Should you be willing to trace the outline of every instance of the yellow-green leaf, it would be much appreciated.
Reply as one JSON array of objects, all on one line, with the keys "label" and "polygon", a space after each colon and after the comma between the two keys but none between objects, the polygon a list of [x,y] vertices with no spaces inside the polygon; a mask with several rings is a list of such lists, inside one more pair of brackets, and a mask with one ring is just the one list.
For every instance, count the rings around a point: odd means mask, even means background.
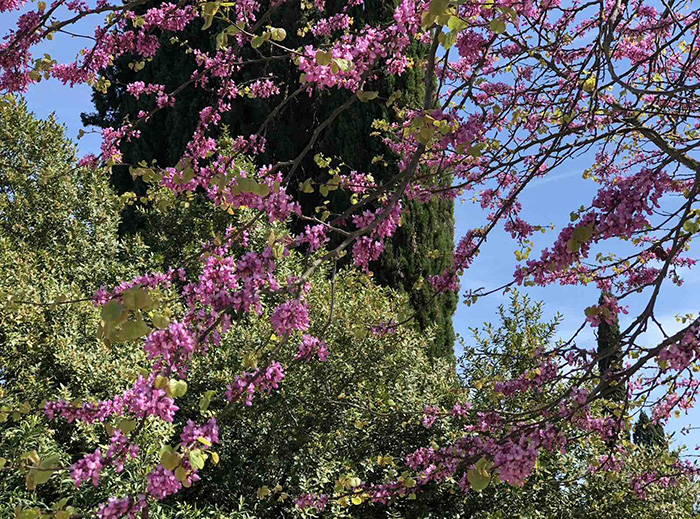
[{"label": "yellow-green leaf", "polygon": [[254,48],[259,48],[265,41],[265,40],[264,36],[256,35],[258,36],[253,37],[251,41],[251,46]]},{"label": "yellow-green leaf", "polygon": [[135,420],[125,419],[121,419],[116,427],[120,430],[125,434],[128,434],[136,428],[136,422]]},{"label": "yellow-green leaf", "polygon": [[494,19],[490,22],[489,26],[490,30],[496,34],[502,34],[506,29],[506,24],[504,20],[498,19]]},{"label": "yellow-green leaf", "polygon": [[490,479],[489,477],[481,475],[478,471],[474,470],[469,470],[467,473],[467,478],[473,489],[479,492],[483,490],[488,486]]},{"label": "yellow-green leaf", "polygon": [[322,51],[320,50],[316,52],[315,58],[317,64],[322,66],[326,66],[330,64],[332,59],[332,51]]},{"label": "yellow-green leaf", "polygon": [[35,479],[36,475],[36,471],[35,470],[31,470],[27,472],[25,480],[26,489],[31,491],[36,489],[36,483]]},{"label": "yellow-green leaf", "polygon": [[212,397],[216,393],[213,391],[209,390],[202,394],[200,398],[199,405],[201,411],[203,412],[207,410],[211,402]]},{"label": "yellow-green leaf", "polygon": [[467,27],[467,23],[460,18],[456,16],[450,16],[447,23],[447,27],[454,32],[459,32],[463,30]]},{"label": "yellow-green leaf", "polygon": [[137,321],[128,321],[122,324],[119,334],[120,341],[131,341],[136,340],[148,334],[152,329],[142,320]]},{"label": "yellow-green leaf", "polygon": [[432,0],[429,7],[429,11],[428,11],[431,15],[438,16],[444,13],[447,8],[449,4],[449,0]]},{"label": "yellow-green leaf", "polygon": [[181,457],[175,451],[169,450],[171,451],[164,451],[161,455],[161,463],[164,468],[168,470],[173,471],[181,464]]},{"label": "yellow-green leaf", "polygon": [[187,479],[187,474],[186,470],[182,467],[178,467],[175,471],[174,474],[177,480],[181,482],[185,481],[186,477]]},{"label": "yellow-green leaf", "polygon": [[272,40],[277,41],[283,41],[286,37],[286,33],[285,29],[281,28],[274,28],[270,31]]},{"label": "yellow-green leaf", "polygon": [[124,308],[122,304],[118,301],[116,299],[112,299],[103,306],[100,313],[101,317],[104,321],[109,323],[118,321],[121,315]]},{"label": "yellow-green leaf", "polygon": [[177,398],[181,397],[185,395],[187,391],[187,382],[183,380],[178,380],[172,379],[169,381],[168,388],[170,393],[173,397]]},{"label": "yellow-green leaf", "polygon": [[157,328],[161,329],[165,329],[169,327],[170,322],[168,317],[160,313],[154,313],[151,318],[152,324]]},{"label": "yellow-green leaf", "polygon": [[203,8],[203,18],[205,22],[201,30],[206,30],[210,28],[212,24],[213,19],[219,8],[219,2],[207,2]]},{"label": "yellow-green leaf", "polygon": [[361,91],[361,90],[357,92],[357,96],[360,101],[364,103],[374,99],[378,97],[378,92],[374,91]]},{"label": "yellow-green leaf", "polygon": [[583,90],[589,93],[592,93],[596,88],[596,78],[595,76],[591,76],[585,80],[583,84]]},{"label": "yellow-green leaf", "polygon": [[203,453],[198,449],[194,449],[189,452],[189,460],[192,466],[197,469],[202,469],[205,464],[205,458]]},{"label": "yellow-green leaf", "polygon": [[60,461],[60,454],[53,454],[48,456],[41,461],[40,466],[43,469],[57,469]]},{"label": "yellow-green leaf", "polygon": [[53,474],[53,470],[37,470],[33,469],[29,472],[34,472],[34,482],[36,485],[43,484],[49,481],[49,480]]}]

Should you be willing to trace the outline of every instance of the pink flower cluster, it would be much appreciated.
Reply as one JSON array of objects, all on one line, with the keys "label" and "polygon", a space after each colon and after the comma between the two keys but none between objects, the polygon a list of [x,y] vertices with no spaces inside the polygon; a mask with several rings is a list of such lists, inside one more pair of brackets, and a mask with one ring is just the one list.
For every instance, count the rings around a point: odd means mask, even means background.
[{"label": "pink flower cluster", "polygon": [[125,90],[137,99],[143,95],[151,95],[155,94],[156,98],[156,106],[159,108],[163,108],[167,106],[173,106],[175,103],[175,99],[165,92],[165,86],[158,84],[151,84],[147,85],[140,81],[136,81],[129,84]]},{"label": "pink flower cluster", "polygon": [[633,476],[630,481],[632,489],[638,498],[642,500],[646,500],[648,488],[652,485],[656,485],[661,488],[666,488],[670,486],[676,486],[678,483],[677,479],[661,475],[655,470],[639,475]]},{"label": "pink flower cluster", "polygon": [[196,339],[183,323],[171,323],[167,329],[163,330],[157,330],[148,335],[143,346],[149,359],[154,360],[153,371],[163,371],[166,375],[175,374],[183,377],[187,370],[187,362],[194,351],[196,346]]},{"label": "pink flower cluster", "polygon": [[130,443],[128,438],[118,429],[112,435],[110,446],[104,458],[100,449],[96,449],[93,453],[85,456],[71,467],[71,477],[75,484],[76,488],[86,481],[91,480],[94,486],[98,486],[101,472],[105,465],[114,465],[116,472],[122,472],[124,462],[128,454],[132,458],[137,458],[139,451],[138,445]]},{"label": "pink flower cluster", "polygon": [[311,29],[312,34],[315,36],[331,36],[332,33],[336,31],[342,31],[350,27],[352,23],[352,19],[349,15],[342,13],[324,19],[318,20]]},{"label": "pink flower cluster", "polygon": [[127,456],[133,459],[137,458],[139,453],[139,447],[136,443],[131,443],[128,437],[120,430],[116,429],[111,438],[111,442],[105,458],[115,467],[116,472],[122,472]]},{"label": "pink flower cluster", "polygon": [[74,405],[64,400],[46,402],[44,408],[44,412],[48,419],[52,420],[59,416],[64,419],[69,423],[79,421],[87,423],[102,422],[112,415],[117,414],[121,408],[119,404],[115,406],[112,400],[101,401],[96,404],[89,402],[84,402],[79,405]]},{"label": "pink flower cluster", "polygon": [[466,402],[462,403],[455,403],[451,411],[451,416],[455,418],[465,418],[468,416],[468,412],[472,407],[471,402]]},{"label": "pink flower cluster", "polygon": [[0,0],[0,13],[19,9],[25,2],[25,0]]},{"label": "pink flower cluster", "polygon": [[159,389],[154,386],[155,375],[151,375],[148,380],[140,376],[130,389],[110,400],[100,401],[96,403],[84,402],[79,405],[73,405],[64,400],[46,402],[44,409],[46,415],[51,421],[58,415],[70,423],[77,420],[86,423],[102,422],[111,416],[131,413],[140,418],[154,416],[171,423],[178,409],[172,398],[168,396],[165,390]]},{"label": "pink flower cluster", "polygon": [[307,304],[297,299],[292,299],[280,305],[274,310],[270,320],[277,335],[284,335],[295,330],[303,331],[309,328],[309,318]]},{"label": "pink flower cluster", "polygon": [[542,386],[556,377],[558,373],[557,365],[551,360],[547,360],[534,369],[526,372],[520,375],[515,379],[502,382],[498,382],[493,386],[496,392],[508,397],[530,390],[541,390]]},{"label": "pink flower cluster", "polygon": [[[407,456],[406,464],[418,474],[417,481],[420,486],[433,482],[441,482],[446,479],[454,477],[456,472],[471,467],[465,467],[463,461],[485,456],[493,461],[493,468],[502,480],[512,485],[521,486],[534,468],[538,453],[541,449],[552,450],[563,448],[564,440],[562,434],[550,424],[538,428],[524,429],[505,441],[498,441],[495,437],[471,435],[465,436],[453,444],[439,449],[422,448]],[[462,484],[465,491],[470,487],[466,479]]]},{"label": "pink flower cluster", "polygon": [[619,305],[617,298],[608,293],[607,293],[602,296],[602,302],[598,305],[590,308],[594,311],[589,311],[586,319],[593,327],[597,327],[601,324],[602,320],[611,325],[615,324],[618,320],[618,313],[628,314],[627,308]]},{"label": "pink flower cluster", "polygon": [[326,342],[307,334],[304,334],[300,345],[294,360],[302,360],[307,363],[310,363],[316,356],[320,362],[327,362],[328,352]]},{"label": "pink flower cluster", "polygon": [[482,236],[481,230],[470,230],[466,234],[459,242],[455,251],[453,261],[453,267],[446,269],[441,275],[429,277],[429,282],[437,292],[459,291],[459,277],[463,271],[467,269],[474,260],[479,251],[479,247]]},{"label": "pink flower cluster", "polygon": [[165,469],[160,463],[155,470],[147,475],[147,490],[148,494],[160,500],[162,500],[169,495],[177,493],[182,486],[182,483],[177,479],[172,471]]},{"label": "pink flower cluster", "polygon": [[[363,270],[369,271],[369,263],[378,260],[385,247],[384,243],[386,239],[391,237],[399,226],[402,209],[402,205],[398,202],[389,208],[385,207],[380,208],[375,211],[366,211],[361,215],[357,215],[353,216],[353,222],[358,229],[370,229],[369,236],[362,236],[356,240],[353,246],[353,257],[355,265],[362,267]],[[378,219],[381,215],[382,219]]]},{"label": "pink flower cluster", "polygon": [[424,412],[424,416],[422,422],[423,426],[427,428],[431,428],[434,423],[439,415],[439,410],[438,406],[426,406]]},{"label": "pink flower cluster", "polygon": [[607,472],[618,472],[622,470],[626,464],[624,458],[625,453],[627,452],[621,451],[617,453],[601,455],[594,463],[590,464],[588,469],[590,473]]},{"label": "pink flower cluster", "polygon": [[174,400],[168,396],[165,390],[156,388],[152,379],[146,379],[139,377],[132,389],[128,390],[123,397],[123,403],[125,408],[139,418],[150,416],[155,416],[166,422],[172,422],[175,414],[179,408],[174,404]]},{"label": "pink flower cluster", "polygon": [[279,88],[273,81],[269,80],[259,80],[250,85],[250,89],[253,96],[257,98],[268,98],[274,95],[278,95],[280,91]]},{"label": "pink flower cluster", "polygon": [[[180,436],[181,443],[187,447],[197,444],[199,438],[203,438],[211,444],[219,443],[219,429],[215,418],[211,418],[206,424],[199,426],[192,420],[188,420]],[[208,448],[207,444],[203,444],[203,448]]]},{"label": "pink flower cluster", "polygon": [[376,337],[382,338],[396,333],[398,328],[398,324],[394,320],[386,322],[380,322],[377,324],[372,326],[370,330],[372,334]]},{"label": "pink flower cluster", "polygon": [[71,469],[71,476],[77,489],[85,481],[91,480],[94,486],[98,486],[101,471],[103,467],[103,459],[100,449],[97,449],[91,454],[86,455],[85,457],[73,465]]},{"label": "pink flower cluster", "polygon": [[298,244],[308,243],[310,252],[315,252],[326,244],[329,240],[326,235],[325,230],[325,226],[321,224],[311,226],[306,226],[302,235],[298,236],[296,240]]},{"label": "pink flower cluster", "polygon": [[251,406],[256,392],[270,394],[273,389],[278,389],[281,382],[284,377],[284,372],[282,367],[278,362],[274,362],[264,370],[259,369],[237,376],[232,384],[227,386],[226,399],[230,402],[239,400],[245,397],[245,406]]},{"label": "pink flower cluster", "polygon": [[175,269],[171,268],[165,273],[153,273],[136,277],[129,281],[122,282],[110,292],[103,286],[96,291],[93,296],[93,304],[96,306],[102,305],[117,296],[119,296],[130,289],[136,287],[151,288],[149,289],[161,288],[166,289],[170,288],[175,281],[185,282],[186,278],[184,269]]},{"label": "pink flower cluster", "polygon": [[137,515],[147,507],[147,503],[146,496],[142,494],[135,500],[129,497],[123,498],[111,497],[105,502],[99,505],[98,512],[99,519],[118,519],[126,515],[131,519],[136,519]]},{"label": "pink flower cluster", "polygon": [[311,508],[315,509],[319,511],[324,511],[329,503],[329,497],[325,495],[320,495],[308,493],[299,496],[296,501],[296,506],[301,509],[306,509]]},{"label": "pink flower cluster", "polygon": [[680,341],[669,346],[661,350],[658,357],[659,361],[667,362],[671,368],[677,371],[681,371],[690,366],[690,364],[700,356],[700,341],[698,338],[697,330],[689,330],[683,336]]}]

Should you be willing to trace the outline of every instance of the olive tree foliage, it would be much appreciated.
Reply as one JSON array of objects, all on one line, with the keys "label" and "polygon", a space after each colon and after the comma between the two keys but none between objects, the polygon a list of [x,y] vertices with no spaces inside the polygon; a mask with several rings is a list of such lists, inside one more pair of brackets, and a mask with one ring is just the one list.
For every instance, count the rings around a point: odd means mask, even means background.
[{"label": "olive tree foliage", "polygon": [[[0,101],[0,289],[3,301],[0,307],[0,422],[0,442],[4,459],[10,453],[36,450],[58,455],[65,461],[86,447],[89,435],[74,433],[64,427],[50,428],[32,416],[21,417],[45,400],[59,394],[69,398],[91,398],[94,394],[110,390],[134,373],[134,362],[142,356],[127,345],[105,346],[96,333],[100,320],[91,299],[97,283],[112,284],[150,268],[149,252],[139,243],[120,240],[117,236],[118,214],[123,202],[111,191],[106,170],[77,167],[76,148],[64,137],[64,129],[51,117],[44,121],[36,119],[28,110],[25,102],[15,97],[2,97]],[[17,490],[25,481],[4,471],[0,480],[2,515],[9,515],[14,505],[26,499]],[[64,481],[61,488],[69,488],[71,484]]]},{"label": "olive tree foliage", "polygon": [[[86,397],[109,388],[130,368],[125,361],[132,356],[128,347],[111,351],[102,345],[95,333],[98,320],[92,302],[93,291],[101,284],[114,284],[126,276],[133,276],[149,267],[149,254],[137,241],[131,243],[117,239],[118,212],[123,202],[110,190],[106,170],[77,167],[76,148],[64,137],[63,128],[52,117],[42,122],[28,112],[25,102],[13,97],[0,98],[0,273],[0,291],[3,295],[3,303],[0,307],[0,357],[2,361],[2,389],[10,399],[10,405],[25,392],[40,397],[36,404],[63,385],[74,391],[76,396]],[[96,372],[108,375],[103,378],[90,375]]]}]

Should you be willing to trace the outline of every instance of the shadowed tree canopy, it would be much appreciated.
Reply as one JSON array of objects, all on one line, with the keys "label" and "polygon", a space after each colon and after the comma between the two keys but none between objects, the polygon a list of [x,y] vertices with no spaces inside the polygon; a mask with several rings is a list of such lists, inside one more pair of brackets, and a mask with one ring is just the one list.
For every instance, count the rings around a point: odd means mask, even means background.
[{"label": "shadowed tree canopy", "polygon": [[[407,202],[400,227],[381,258],[371,267],[379,283],[407,291],[420,328],[435,332],[431,355],[452,357],[454,338],[452,320],[457,298],[454,294],[434,295],[423,279],[441,272],[451,264],[454,244],[454,205],[452,201],[435,200],[427,204]],[[262,134],[268,142],[263,158],[271,164],[295,158],[310,141],[314,129],[340,106],[344,99],[343,93],[329,92],[312,98],[302,91],[298,70],[290,62],[266,59],[260,54],[260,62],[243,70],[248,85],[271,77],[289,88],[266,100],[248,99],[243,92],[225,116],[218,128],[228,130],[231,135]],[[112,86],[106,93],[94,91],[95,113],[83,115],[84,124],[105,127],[117,125],[126,118],[134,119],[137,113],[148,106],[149,101],[132,97],[124,86],[136,81],[165,85],[166,92],[171,92],[188,81],[196,67],[193,53],[184,54],[182,46],[209,52],[216,47],[215,31],[203,31],[195,24],[175,39],[167,33],[161,35],[162,47],[152,61],[136,62],[126,57],[119,60],[103,74]],[[328,167],[371,173],[378,183],[393,177],[397,167],[397,160],[379,137],[369,138],[375,120],[396,121],[395,108],[388,103],[354,103],[318,136],[311,153],[301,160],[298,172],[319,181],[328,180]],[[213,103],[191,85],[178,92],[176,106],[159,111],[141,130],[141,137],[123,146],[124,163],[155,162],[162,167],[176,164],[196,126],[200,110]],[[425,51],[415,44],[410,54],[413,64],[400,79],[380,73],[370,86],[385,100],[401,89],[402,95],[395,103],[399,105],[424,96]],[[122,234],[139,232],[151,247],[161,250],[167,263],[178,261],[177,236],[149,231],[148,214],[138,203],[125,209],[120,230]],[[270,25],[286,29],[285,45],[293,49],[300,44],[299,34],[309,30],[308,19],[298,17],[299,2],[287,2],[279,7],[269,20]],[[367,21],[379,25],[390,20],[395,6],[393,1],[369,0],[347,11],[357,23]],[[113,167],[113,184],[118,193],[133,192],[139,197],[146,195],[147,187],[140,179],[133,180],[126,166]],[[338,213],[350,206],[349,196],[336,190],[328,198],[330,211]],[[298,193],[302,205],[312,209],[322,204],[317,190],[312,193]],[[343,4],[333,0],[326,2],[326,13],[340,12]],[[267,117],[282,97],[288,100],[274,119]],[[325,169],[313,158],[319,155],[331,161]],[[246,59],[254,59],[259,52],[248,46]],[[151,2],[143,5],[144,10],[158,2]]]},{"label": "shadowed tree canopy", "polygon": [[633,438],[636,445],[651,449],[667,446],[663,426],[653,422],[643,410],[640,414],[634,429]]},{"label": "shadowed tree canopy", "polygon": [[625,388],[614,383],[614,374],[622,368],[622,360],[623,356],[621,346],[621,337],[619,323],[617,320],[608,323],[609,316],[604,313],[608,310],[604,305],[606,295],[605,293],[600,296],[599,302],[602,315],[600,319],[600,323],[597,329],[597,336],[598,367],[601,378],[608,381],[609,385],[603,390],[603,396],[612,402],[619,403],[624,400],[625,392]]}]

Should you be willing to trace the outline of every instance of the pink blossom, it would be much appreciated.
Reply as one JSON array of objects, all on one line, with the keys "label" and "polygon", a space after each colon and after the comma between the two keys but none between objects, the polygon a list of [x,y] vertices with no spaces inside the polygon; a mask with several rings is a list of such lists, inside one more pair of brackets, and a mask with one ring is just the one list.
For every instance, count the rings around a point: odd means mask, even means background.
[{"label": "pink blossom", "polygon": [[99,483],[100,475],[103,466],[102,462],[103,460],[101,452],[98,448],[93,454],[86,455],[83,459],[74,464],[71,469],[71,476],[77,489],[84,481],[91,480],[94,486],[97,487]]},{"label": "pink blossom", "polygon": [[284,335],[292,331],[297,330],[303,331],[309,328],[309,319],[308,310],[306,304],[297,299],[293,299],[286,302],[276,308],[272,314],[271,321],[277,335]]},{"label": "pink blossom", "polygon": [[307,363],[311,362],[315,356],[320,362],[327,362],[328,352],[326,342],[312,336],[306,334],[302,336],[302,340],[295,358],[295,360],[302,360]]}]

